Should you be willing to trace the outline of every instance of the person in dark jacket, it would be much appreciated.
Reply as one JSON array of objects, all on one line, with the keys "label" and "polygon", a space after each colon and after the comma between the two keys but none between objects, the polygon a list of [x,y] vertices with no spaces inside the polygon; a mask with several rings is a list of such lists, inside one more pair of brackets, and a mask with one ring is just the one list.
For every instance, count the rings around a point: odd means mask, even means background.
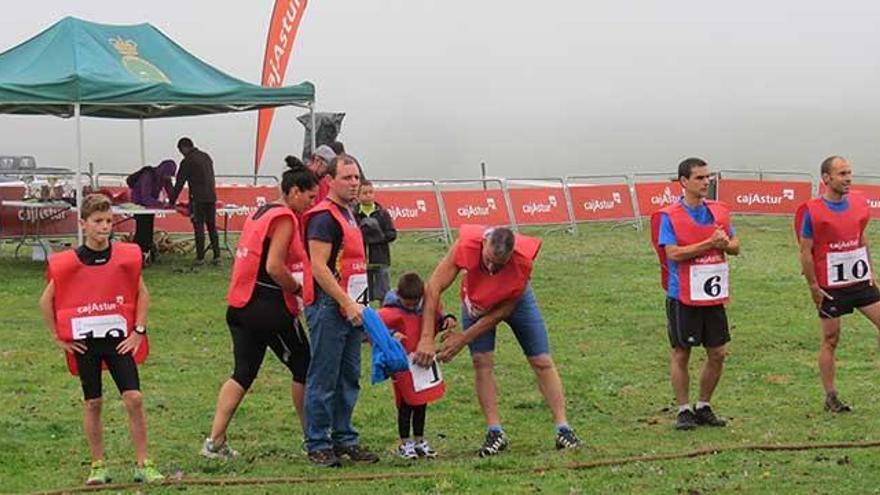
[{"label": "person in dark jacket", "polygon": [[194,229],[194,234],[196,246],[196,258],[194,265],[203,265],[205,254],[205,227],[207,227],[213,253],[212,265],[220,264],[220,250],[219,239],[216,226],[216,203],[215,178],[212,159],[207,153],[195,147],[191,139],[187,137],[182,137],[177,144],[178,149],[184,157],[177,173],[174,190],[169,202],[174,206],[184,185],[189,184],[189,209]]},{"label": "person in dark jacket", "polygon": [[356,210],[356,219],[360,227],[365,244],[368,267],[368,288],[370,301],[377,301],[382,302],[390,288],[390,276],[389,271],[390,261],[390,243],[396,239],[397,233],[389,212],[374,200],[374,187],[370,181],[365,180],[361,183],[358,199],[359,203]]}]

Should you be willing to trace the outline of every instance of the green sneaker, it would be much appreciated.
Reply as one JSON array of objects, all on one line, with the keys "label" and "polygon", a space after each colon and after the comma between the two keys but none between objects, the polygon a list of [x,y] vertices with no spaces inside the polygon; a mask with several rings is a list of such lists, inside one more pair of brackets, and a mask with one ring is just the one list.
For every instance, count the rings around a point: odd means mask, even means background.
[{"label": "green sneaker", "polygon": [[145,460],[143,467],[135,467],[134,474],[134,481],[144,483],[154,483],[163,481],[165,478],[163,474],[157,469],[151,460]]},{"label": "green sneaker", "polygon": [[103,460],[100,460],[92,462],[90,472],[85,485],[99,485],[111,483],[111,479]]}]

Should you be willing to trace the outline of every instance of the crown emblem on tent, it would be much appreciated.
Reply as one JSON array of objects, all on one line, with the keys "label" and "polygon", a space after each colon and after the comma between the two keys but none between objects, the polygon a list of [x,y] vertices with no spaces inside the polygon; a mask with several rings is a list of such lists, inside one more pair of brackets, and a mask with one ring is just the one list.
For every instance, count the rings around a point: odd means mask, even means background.
[{"label": "crown emblem on tent", "polygon": [[131,56],[138,57],[137,43],[132,40],[125,40],[118,36],[115,38],[110,38],[109,41],[120,54],[124,56]]},{"label": "crown emblem on tent", "polygon": [[130,39],[123,39],[120,35],[113,38],[109,38],[108,40],[118,53],[122,55],[121,61],[125,68],[134,76],[142,82],[165,83],[170,83],[169,78],[157,67],[147,60],[140,57],[138,51],[138,46],[136,42]]}]

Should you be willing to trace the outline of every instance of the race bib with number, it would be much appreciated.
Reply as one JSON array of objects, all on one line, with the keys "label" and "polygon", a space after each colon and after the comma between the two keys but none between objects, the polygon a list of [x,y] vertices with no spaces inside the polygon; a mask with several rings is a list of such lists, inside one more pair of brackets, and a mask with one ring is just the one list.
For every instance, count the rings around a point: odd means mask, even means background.
[{"label": "race bib with number", "polygon": [[443,381],[442,374],[438,363],[434,360],[430,367],[424,367],[414,362],[413,359],[414,354],[410,354],[408,357],[410,372],[413,380],[414,390],[418,392],[440,385]]},{"label": "race bib with number", "polygon": [[852,284],[858,282],[869,280],[871,277],[871,268],[866,247],[862,247],[854,250],[838,252],[828,252],[826,259],[827,265],[827,282],[829,287],[833,287]]},{"label": "race bib with number", "polygon": [[81,340],[91,338],[124,338],[127,334],[128,325],[125,317],[117,314],[106,315],[83,317],[75,318],[71,319],[72,335],[74,340]]},{"label": "race bib with number", "polygon": [[693,301],[709,301],[722,300],[728,297],[729,270],[728,265],[725,261],[724,263],[703,264],[699,265],[695,264],[690,266],[690,299]]},{"label": "race bib with number", "polygon": [[368,281],[366,273],[352,274],[348,280],[347,291],[350,297],[356,302],[363,305],[369,305],[368,294]]}]

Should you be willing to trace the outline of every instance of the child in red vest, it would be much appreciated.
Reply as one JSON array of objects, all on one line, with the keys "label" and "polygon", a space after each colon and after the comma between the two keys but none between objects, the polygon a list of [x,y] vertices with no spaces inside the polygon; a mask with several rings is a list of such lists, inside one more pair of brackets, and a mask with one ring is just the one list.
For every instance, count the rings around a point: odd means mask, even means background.
[{"label": "child in red vest", "polygon": [[[437,454],[424,438],[427,404],[440,399],[445,394],[445,387],[437,362],[430,369],[415,365],[410,358],[410,371],[396,373],[393,377],[395,399],[398,410],[398,429],[400,441],[397,454],[403,459],[434,458]],[[378,312],[385,325],[392,331],[410,355],[415,351],[419,341],[423,316],[422,311],[422,299],[424,292],[424,283],[418,274],[410,272],[400,277],[396,291],[389,291],[385,297],[384,306]],[[434,317],[436,321],[436,328],[441,331],[453,328],[456,324],[456,317],[450,314],[444,316],[438,312]],[[410,438],[410,426],[414,435]]]},{"label": "child in red vest", "polygon": [[91,470],[86,485],[108,484],[111,480],[105,465],[101,416],[102,402],[102,369],[109,369],[119,391],[129,418],[129,428],[135,448],[136,461],[133,479],[138,482],[157,482],[165,479],[147,457],[146,422],[137,366],[149,354],[145,327],[149,298],[141,273],[143,258],[137,244],[111,243],[109,239],[112,225],[111,201],[105,195],[91,194],[83,199],[80,223],[85,235],[84,244],[77,249],[54,254],[49,258],[47,274],[48,283],[39,302],[44,318],[58,346],[64,351],[70,373],[79,376],[84,394],[84,427],[92,458]]}]

